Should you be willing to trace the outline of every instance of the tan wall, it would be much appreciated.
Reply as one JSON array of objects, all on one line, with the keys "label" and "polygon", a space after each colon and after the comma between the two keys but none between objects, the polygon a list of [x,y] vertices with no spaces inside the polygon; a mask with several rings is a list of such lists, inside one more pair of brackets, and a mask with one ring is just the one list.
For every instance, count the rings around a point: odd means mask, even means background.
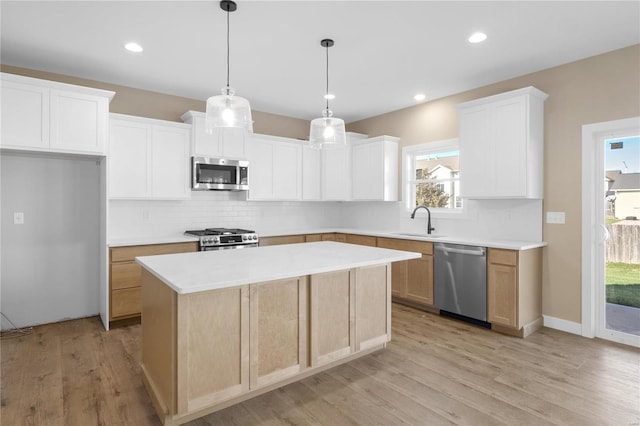
[{"label": "tan wall", "polygon": [[550,95],[545,104],[544,211],[566,211],[566,225],[543,224],[543,237],[549,244],[544,252],[543,269],[543,314],[575,322],[581,322],[581,126],[586,124],[640,116],[640,44],[502,82],[434,101],[349,124],[347,130],[375,136],[386,134],[401,137],[401,146],[405,146],[457,137],[458,125],[455,104],[527,86],[534,86]]},{"label": "tan wall", "polygon": [[[79,78],[46,72],[27,69],[6,65],[0,65],[0,71],[15,74],[72,84],[114,91],[116,93],[110,105],[111,112],[172,121],[182,122],[180,116],[188,110],[205,111],[205,101],[197,100],[118,85]],[[252,117],[254,121],[254,132],[262,134],[303,139],[308,138],[309,126],[309,121],[264,112],[258,111],[252,111]]]}]

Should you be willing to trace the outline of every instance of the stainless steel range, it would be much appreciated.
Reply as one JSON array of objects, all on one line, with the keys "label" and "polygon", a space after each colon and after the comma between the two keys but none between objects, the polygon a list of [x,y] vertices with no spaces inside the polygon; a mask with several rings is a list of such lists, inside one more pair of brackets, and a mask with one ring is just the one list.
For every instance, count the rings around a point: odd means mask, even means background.
[{"label": "stainless steel range", "polygon": [[209,228],[202,230],[191,230],[185,231],[185,234],[191,235],[199,237],[199,243],[200,251],[220,250],[229,249],[235,249],[251,247],[257,247],[259,243],[259,239],[255,231],[240,229],[216,228]]}]

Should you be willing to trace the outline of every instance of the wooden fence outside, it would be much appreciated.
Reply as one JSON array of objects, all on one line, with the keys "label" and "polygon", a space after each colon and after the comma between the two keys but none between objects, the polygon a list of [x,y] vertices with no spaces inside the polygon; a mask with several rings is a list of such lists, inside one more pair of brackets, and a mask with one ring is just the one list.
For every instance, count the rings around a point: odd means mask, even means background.
[{"label": "wooden fence outside", "polygon": [[635,263],[636,264],[640,263],[640,221],[621,221],[607,226],[610,236],[606,243],[606,261],[610,262]]}]

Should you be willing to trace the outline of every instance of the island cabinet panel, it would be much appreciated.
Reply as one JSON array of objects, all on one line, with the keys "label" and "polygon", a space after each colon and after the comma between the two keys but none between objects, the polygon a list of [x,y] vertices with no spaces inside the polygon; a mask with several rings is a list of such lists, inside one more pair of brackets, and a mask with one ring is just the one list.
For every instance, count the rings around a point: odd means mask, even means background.
[{"label": "island cabinet panel", "polygon": [[310,279],[310,363],[313,367],[325,364],[348,355],[355,349],[354,332],[354,324],[355,319],[352,314],[355,310],[354,299],[355,288],[352,284],[353,278],[353,272],[345,270],[313,275]]},{"label": "island cabinet panel", "polygon": [[306,277],[296,278],[252,285],[250,287],[250,388],[255,388],[273,383],[297,374],[307,367],[307,314],[308,310],[307,285]]},{"label": "island cabinet panel", "polygon": [[177,413],[191,412],[244,393],[249,390],[249,351],[250,339],[249,286],[243,286],[186,295],[178,295],[177,375]]},{"label": "island cabinet panel", "polygon": [[357,351],[388,342],[391,338],[391,327],[390,318],[391,300],[390,289],[387,284],[390,278],[391,270],[390,265],[379,265],[372,267],[360,268],[355,271],[355,319],[356,329],[355,338]]},{"label": "island cabinet panel", "polygon": [[385,347],[390,338],[391,313],[390,286],[391,268],[389,262],[375,265],[184,294],[180,294],[144,268],[142,274],[142,330],[143,344],[141,369],[145,386],[161,421],[165,426],[182,424]]}]

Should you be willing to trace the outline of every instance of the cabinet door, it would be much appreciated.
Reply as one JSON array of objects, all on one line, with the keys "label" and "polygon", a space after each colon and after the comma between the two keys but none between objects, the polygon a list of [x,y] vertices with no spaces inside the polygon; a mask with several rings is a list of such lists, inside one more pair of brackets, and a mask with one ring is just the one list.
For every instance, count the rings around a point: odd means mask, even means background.
[{"label": "cabinet door", "polygon": [[355,289],[351,284],[352,271],[345,270],[327,273],[312,275],[310,279],[310,322],[309,326],[310,354],[310,363],[312,367],[322,365],[347,356],[355,349],[355,332],[351,314],[354,310],[354,297]]},{"label": "cabinet door", "polygon": [[[250,329],[249,300],[249,286],[242,286],[178,296],[177,305],[177,326],[179,330],[177,334],[177,413],[193,411],[241,394],[249,390]],[[151,292],[152,288],[147,289],[145,280],[142,288]],[[146,321],[147,310],[142,313]]]},{"label": "cabinet door", "polygon": [[273,142],[273,198],[279,200],[300,200],[302,197],[302,171],[301,167],[302,153],[302,147],[297,144],[288,144]]},{"label": "cabinet door", "polygon": [[321,187],[320,183],[321,179],[321,171],[320,167],[321,163],[321,150],[309,147],[305,145],[302,149],[302,200],[321,200]]},{"label": "cabinet door", "polygon": [[527,128],[526,105],[524,96],[498,102],[491,106],[491,115],[490,120],[492,131],[491,142],[493,165],[490,171],[492,175],[492,187],[491,191],[495,196],[504,197],[521,197],[527,195],[527,161],[526,148],[527,144],[526,137]]},{"label": "cabinet door", "polygon": [[183,199],[190,197],[189,175],[190,171],[189,152],[189,133],[187,129],[158,126],[153,125],[152,130],[152,142],[150,147],[151,155],[151,175],[150,186],[152,198],[173,199]]},{"label": "cabinet door", "polygon": [[222,128],[217,130],[220,140],[221,154],[224,158],[245,159],[246,157],[246,151],[245,149],[247,140],[249,135],[246,130],[241,128]]},{"label": "cabinet door", "polygon": [[503,325],[514,328],[518,328],[517,313],[518,300],[517,285],[517,271],[516,266],[489,263],[488,268],[487,298],[488,310],[488,322]]},{"label": "cabinet door", "polygon": [[307,367],[307,316],[308,315],[306,277],[301,277],[272,282],[250,285],[250,388],[253,389],[271,384],[297,374]]},{"label": "cabinet door", "polygon": [[330,201],[333,200],[349,200],[351,197],[351,179],[349,147],[348,146],[322,149],[321,153],[322,158],[321,171],[321,185],[322,199]]},{"label": "cabinet door", "polygon": [[406,297],[409,300],[428,305],[433,305],[433,256],[429,255],[423,254],[421,258],[408,261]]},{"label": "cabinet door", "polygon": [[15,147],[40,149],[49,147],[49,132],[50,90],[46,88],[21,84],[2,80],[1,105],[1,118],[2,126],[1,143],[3,147]]},{"label": "cabinet door", "polygon": [[253,200],[267,200],[273,198],[273,158],[274,154],[273,149],[273,145],[271,141],[263,140],[258,137],[253,137],[248,144],[249,168],[249,198]]},{"label": "cabinet door", "polygon": [[459,139],[460,153],[460,163],[461,197],[483,197],[491,190],[493,182],[492,174],[494,153],[491,149],[489,116],[490,118],[489,108],[485,105],[467,109],[460,110],[460,135]]},{"label": "cabinet door", "polygon": [[149,167],[148,146],[151,130],[150,126],[144,124],[121,120],[110,119],[110,137],[108,163],[109,167],[109,197],[114,198],[145,198],[151,193],[148,184],[150,171]]},{"label": "cabinet door", "polygon": [[222,157],[222,148],[221,144],[222,138],[222,132],[216,131],[212,134],[206,133],[205,120],[205,116],[193,116],[192,121],[192,132],[193,146],[192,151],[194,156],[211,157]]},{"label": "cabinet door", "polygon": [[355,339],[356,351],[363,350],[373,346],[386,343],[391,337],[391,321],[390,288],[389,284],[390,274],[390,264],[370,267],[364,267],[356,269],[355,274],[355,320],[356,328]]},{"label": "cabinet door", "polygon": [[384,147],[382,142],[378,142],[352,146],[352,200],[384,200]]},{"label": "cabinet door", "polygon": [[105,147],[107,131],[108,103],[107,98],[85,94],[51,89],[51,109],[50,113],[51,125],[50,147],[54,149],[101,154],[105,154]]}]

